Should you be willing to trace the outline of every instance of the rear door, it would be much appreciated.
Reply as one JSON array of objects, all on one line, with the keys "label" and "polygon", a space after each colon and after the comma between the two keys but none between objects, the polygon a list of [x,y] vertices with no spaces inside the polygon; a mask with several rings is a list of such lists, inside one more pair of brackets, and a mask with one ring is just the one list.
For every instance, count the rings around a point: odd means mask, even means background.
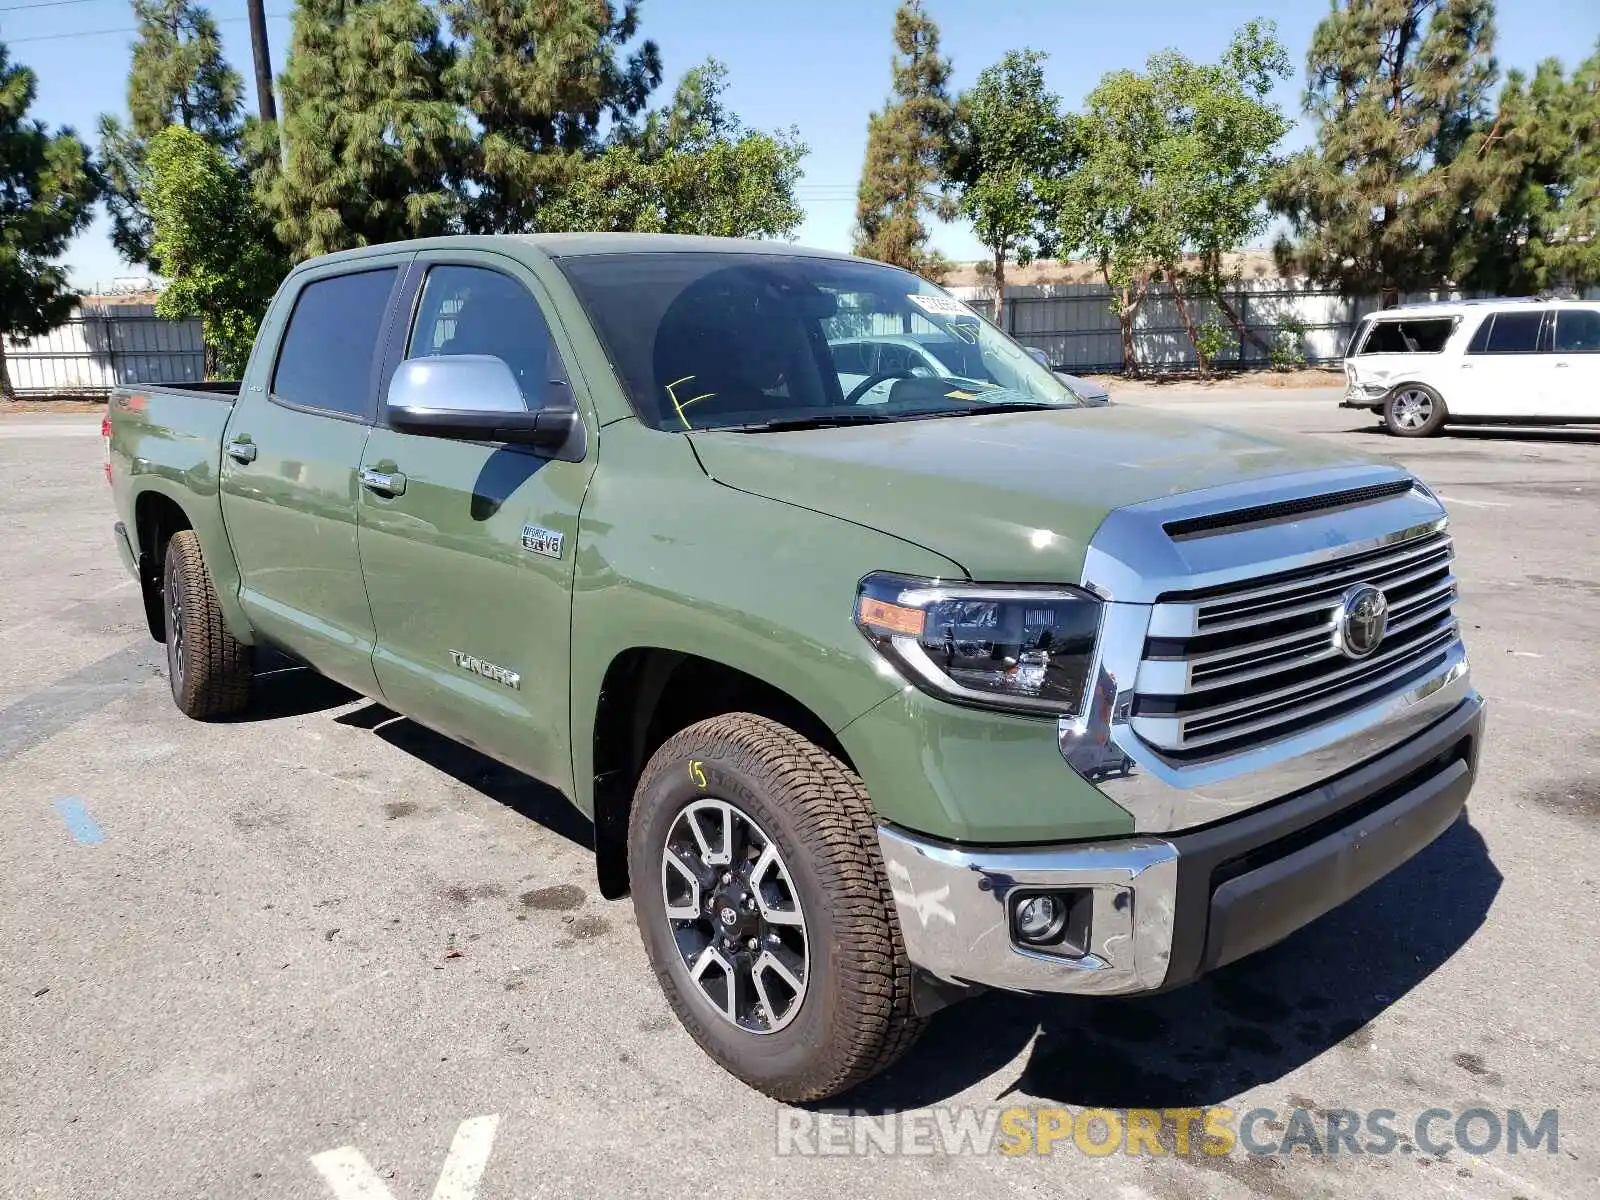
[{"label": "rear door", "polygon": [[221,475],[222,512],[241,575],[240,601],[255,629],[269,641],[301,657],[320,672],[370,696],[378,693],[371,662],[375,630],[357,554],[357,472],[376,402],[375,373],[388,308],[410,253],[329,265],[303,274],[297,291],[275,305],[262,330],[247,375],[250,384],[235,407],[225,433]]},{"label": "rear door", "polygon": [[1551,365],[1549,375],[1549,405],[1552,415],[1586,421],[1600,421],[1600,309],[1562,306],[1554,309]]},{"label": "rear door", "polygon": [[1445,393],[1448,406],[1457,415],[1533,419],[1552,415],[1550,396],[1553,360],[1548,352],[1547,308],[1529,306],[1497,310],[1478,327],[1466,347],[1457,368],[1463,384]]},{"label": "rear door", "polygon": [[[561,330],[547,321],[541,286],[522,265],[489,251],[421,253],[412,271],[422,276],[415,300],[397,329],[384,375],[391,378],[400,360],[459,354],[495,354],[511,367],[529,407],[577,403],[589,427],[583,461],[565,461],[532,448],[410,434],[389,429],[381,412],[362,459],[368,481],[389,479],[391,486],[363,485],[360,496],[360,556],[376,629],[375,672],[386,701],[401,712],[562,788],[571,785],[568,721],[570,606],[578,512],[596,457],[594,424],[581,381],[568,378],[569,350]],[[448,407],[471,408],[471,395],[454,395]]]}]

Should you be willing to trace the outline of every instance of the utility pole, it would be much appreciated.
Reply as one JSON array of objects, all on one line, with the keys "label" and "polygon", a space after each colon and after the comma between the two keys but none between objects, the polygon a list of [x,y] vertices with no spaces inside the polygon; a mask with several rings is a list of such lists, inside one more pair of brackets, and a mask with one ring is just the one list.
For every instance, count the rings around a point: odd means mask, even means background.
[{"label": "utility pole", "polygon": [[263,0],[247,0],[249,24],[252,46],[259,115],[263,121],[275,123],[277,117]]}]

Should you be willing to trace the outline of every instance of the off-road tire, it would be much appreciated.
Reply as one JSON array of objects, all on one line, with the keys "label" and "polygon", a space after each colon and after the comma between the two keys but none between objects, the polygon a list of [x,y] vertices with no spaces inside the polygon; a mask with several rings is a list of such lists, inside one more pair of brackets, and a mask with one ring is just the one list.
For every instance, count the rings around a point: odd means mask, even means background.
[{"label": "off-road tire", "polygon": [[[676,734],[656,751],[643,772],[630,814],[628,856],[636,918],[648,957],[671,1007],[694,1040],[728,1072],[774,1099],[795,1104],[839,1095],[890,1065],[908,1050],[926,1024],[912,1010],[912,976],[880,850],[872,807],[861,779],[836,757],[782,724],[753,714],[735,713],[704,720]],[[672,824],[690,803],[710,798],[729,802],[753,818],[778,846],[804,913],[810,961],[805,996],[790,1023],[771,1033],[750,1033],[722,1016],[690,977],[667,918],[661,860]]]},{"label": "off-road tire", "polygon": [[176,532],[166,546],[162,575],[162,595],[169,680],[175,704],[187,717],[209,721],[242,711],[248,703],[252,673],[251,648],[235,640],[225,627],[216,595],[196,534],[190,529]]},{"label": "off-road tire", "polygon": [[[1441,431],[1449,418],[1446,403],[1435,389],[1415,382],[1397,385],[1385,398],[1381,412],[1383,426],[1388,433],[1395,436],[1412,438],[1433,436]],[[1419,402],[1427,407],[1427,417],[1418,424],[1410,414],[1416,412],[1415,406]]]}]

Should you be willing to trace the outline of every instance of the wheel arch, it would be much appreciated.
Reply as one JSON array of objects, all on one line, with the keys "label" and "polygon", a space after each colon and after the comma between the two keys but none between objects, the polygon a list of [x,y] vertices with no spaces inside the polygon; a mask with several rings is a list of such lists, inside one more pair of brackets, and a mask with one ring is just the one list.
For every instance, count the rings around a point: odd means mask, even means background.
[{"label": "wheel arch", "polygon": [[136,497],[134,508],[135,544],[138,556],[138,579],[150,634],[156,642],[165,642],[165,611],[162,602],[162,574],[167,544],[175,533],[195,528],[185,508],[175,499],[162,491],[145,490]]},{"label": "wheel arch", "polygon": [[251,625],[239,601],[240,578],[216,495],[191,491],[161,474],[147,473],[134,478],[131,509],[122,510],[131,516],[130,536],[138,561],[138,576],[150,634],[158,642],[164,641],[164,615],[161,600],[161,574],[166,546],[172,535],[186,528],[195,531],[226,627],[234,638],[245,645],[255,641]]},{"label": "wheel arch", "polygon": [[728,663],[687,652],[652,646],[635,646],[616,653],[606,669],[596,707],[593,731],[593,814],[599,891],[610,900],[628,893],[627,830],[635,786],[650,756],[672,735],[703,719],[732,712],[749,712],[779,722],[818,745],[854,769],[848,755],[830,727],[808,703],[773,684]]}]

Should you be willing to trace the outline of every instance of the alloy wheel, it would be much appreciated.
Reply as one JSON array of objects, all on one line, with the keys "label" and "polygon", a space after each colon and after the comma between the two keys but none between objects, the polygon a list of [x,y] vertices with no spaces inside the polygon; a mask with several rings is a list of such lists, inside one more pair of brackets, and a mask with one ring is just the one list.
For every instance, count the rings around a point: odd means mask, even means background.
[{"label": "alloy wheel", "polygon": [[662,855],[661,880],[666,918],[684,966],[701,996],[726,1020],[752,1034],[770,1034],[788,1026],[802,1007],[810,971],[809,941],[798,890],[774,839],[748,813],[723,799],[709,798],[692,802],[680,812],[669,829]]},{"label": "alloy wheel", "polygon": [[1393,405],[1393,420],[1400,428],[1413,430],[1420,428],[1430,420],[1433,414],[1433,400],[1427,393],[1413,389],[1408,389],[1397,396]]},{"label": "alloy wheel", "polygon": [[184,629],[183,620],[184,612],[181,582],[170,573],[167,580],[167,605],[166,636],[172,670],[176,679],[182,679],[185,663]]}]

